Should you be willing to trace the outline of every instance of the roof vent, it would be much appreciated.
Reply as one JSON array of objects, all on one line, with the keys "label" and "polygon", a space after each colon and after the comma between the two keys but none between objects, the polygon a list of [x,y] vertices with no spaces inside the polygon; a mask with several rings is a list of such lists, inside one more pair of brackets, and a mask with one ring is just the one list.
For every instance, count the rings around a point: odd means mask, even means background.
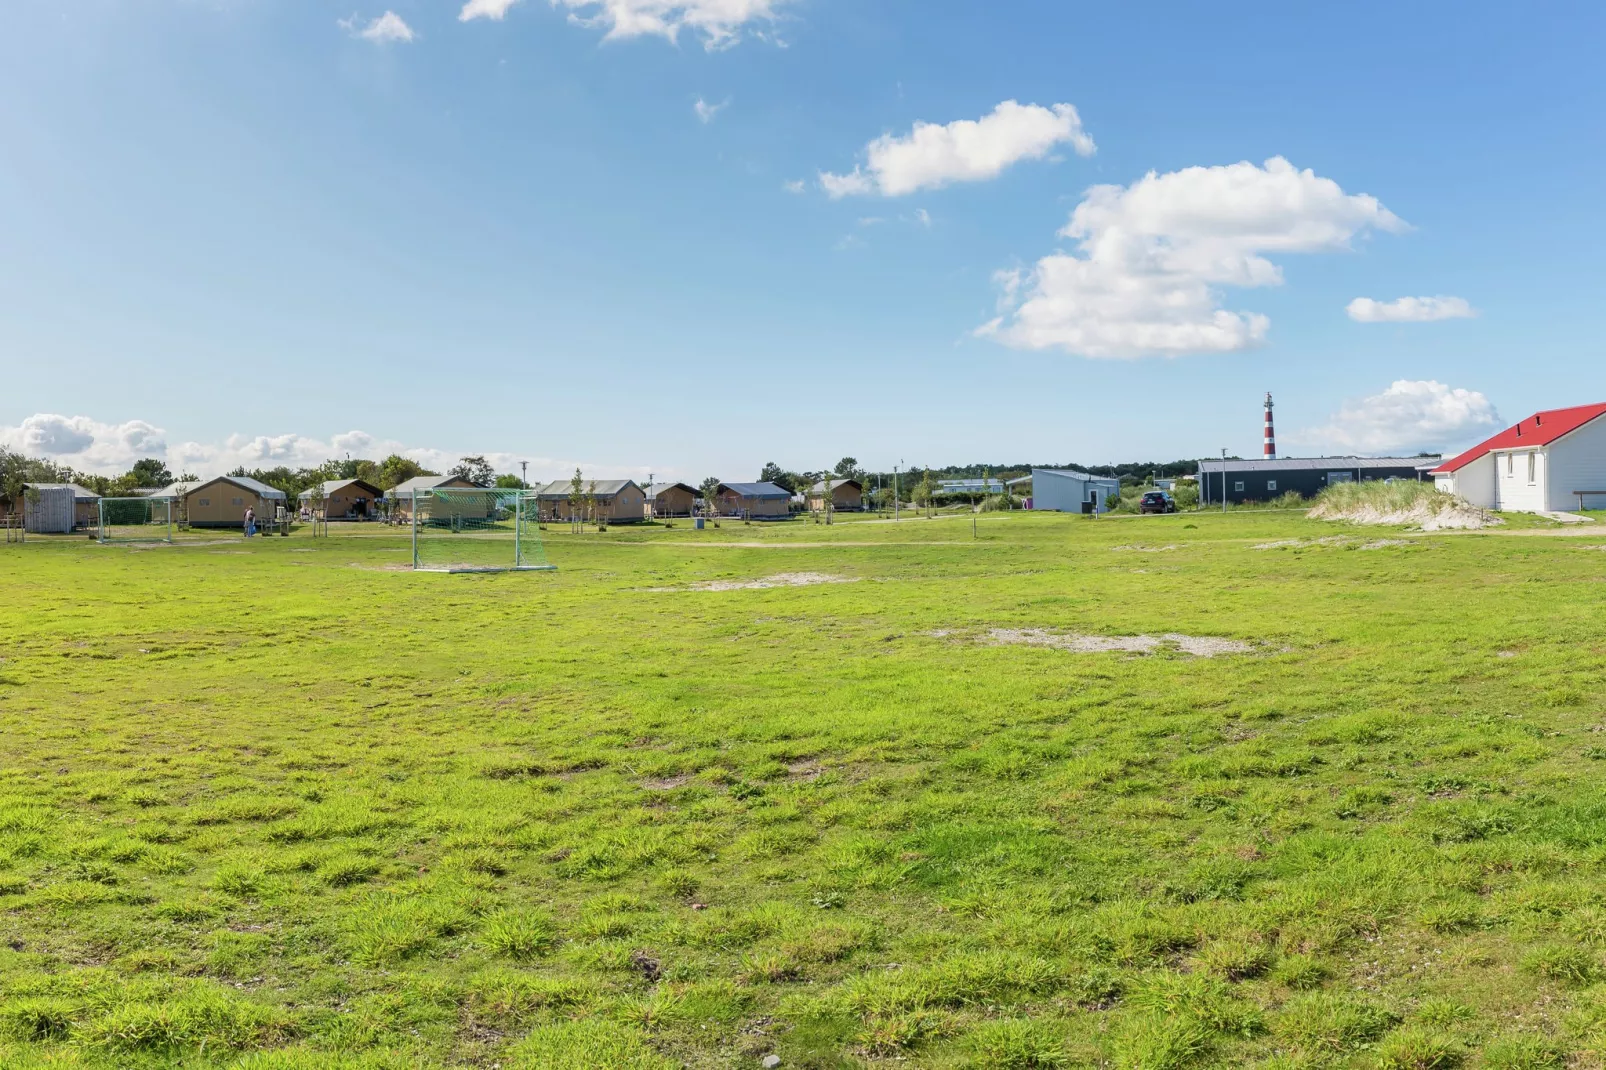
[{"label": "roof vent", "polygon": [[1536,427],[1542,425],[1542,414],[1536,414],[1535,421]]}]

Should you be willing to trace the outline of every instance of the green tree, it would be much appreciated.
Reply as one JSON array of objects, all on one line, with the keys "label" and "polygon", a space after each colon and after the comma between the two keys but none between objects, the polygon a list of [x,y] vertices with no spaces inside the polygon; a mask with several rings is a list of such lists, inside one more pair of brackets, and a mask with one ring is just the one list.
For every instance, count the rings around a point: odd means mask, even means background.
[{"label": "green tree", "polygon": [[379,463],[373,482],[383,490],[388,490],[410,479],[426,475],[438,474],[428,470],[415,461],[397,454],[392,454]]},{"label": "green tree", "polygon": [[152,458],[145,458],[135,462],[123,478],[129,486],[136,488],[157,488],[164,487],[174,482],[174,478],[164,461]]},{"label": "green tree", "polygon": [[867,474],[854,457],[848,456],[839,460],[834,469],[835,475],[839,478],[845,480],[849,479],[858,480],[862,485]]},{"label": "green tree", "polygon": [[519,477],[509,474],[496,475],[493,486],[498,489],[505,489],[526,490],[531,488]]},{"label": "green tree", "polygon": [[570,518],[571,530],[578,530],[578,526],[581,522],[581,512],[585,498],[585,484],[581,469],[577,467],[569,483],[570,491],[568,499]]},{"label": "green tree", "polygon": [[699,486],[699,490],[705,504],[705,513],[709,516],[717,515],[718,488],[722,482],[716,477],[708,477],[703,480]]},{"label": "green tree", "polygon": [[460,463],[451,468],[448,474],[454,477],[464,479],[478,487],[489,487],[494,484],[496,476],[494,469],[482,455],[462,456]]}]

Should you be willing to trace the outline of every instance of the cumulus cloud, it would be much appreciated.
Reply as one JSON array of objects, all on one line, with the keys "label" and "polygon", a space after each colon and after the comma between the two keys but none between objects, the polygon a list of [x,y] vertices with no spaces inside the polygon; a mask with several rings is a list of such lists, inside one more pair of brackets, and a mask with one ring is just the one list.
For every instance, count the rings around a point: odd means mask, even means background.
[{"label": "cumulus cloud", "polygon": [[994,178],[1016,162],[1045,157],[1057,146],[1068,143],[1077,154],[1088,157],[1097,150],[1092,138],[1084,131],[1077,109],[1068,103],[1045,107],[1006,100],[980,120],[959,120],[943,125],[917,121],[908,135],[898,136],[887,134],[869,143],[865,150],[865,162],[846,174],[819,173],[820,186],[833,198],[877,192],[885,196],[899,196],[920,190]]},{"label": "cumulus cloud", "polygon": [[382,15],[363,24],[354,14],[351,18],[338,20],[338,24],[354,37],[378,43],[412,42],[417,36],[404,20],[393,11],[386,10]]},{"label": "cumulus cloud", "polygon": [[1347,250],[1356,236],[1372,230],[1398,231],[1406,226],[1373,196],[1346,194],[1337,183],[1275,156],[1260,167],[1249,162],[1150,174],[1129,186],[1103,185],[1090,188],[1058,235],[1075,241],[1075,252],[1058,252],[1040,259],[1031,271],[998,275],[1005,313],[975,332],[1021,349],[1057,349],[1098,359],[1242,350],[1263,342],[1270,325],[1266,315],[1223,309],[1221,287],[1251,288],[1280,285],[1284,275],[1266,254]]},{"label": "cumulus cloud", "polygon": [[163,457],[167,449],[164,432],[144,420],[131,420],[116,424],[97,421],[85,416],[66,416],[55,414],[35,414],[24,419],[16,427],[0,427],[0,445],[35,457],[46,457],[86,471],[125,470],[134,460],[149,456]]},{"label": "cumulus cloud", "polygon": [[1505,425],[1492,402],[1482,392],[1452,387],[1434,380],[1401,380],[1395,381],[1384,391],[1364,398],[1347,400],[1325,425],[1306,429],[1285,437],[1291,442],[1339,452],[1386,453],[1447,450],[1485,437]]},{"label": "cumulus cloud", "polygon": [[518,0],[467,0],[460,11],[458,20],[465,22],[480,18],[501,21]]},{"label": "cumulus cloud", "polygon": [[641,36],[659,36],[675,43],[682,31],[689,31],[701,37],[707,50],[715,51],[738,44],[744,31],[762,39],[769,36],[762,27],[773,25],[780,9],[791,0],[551,0],[554,6],[569,10],[571,21],[580,25],[606,29],[606,39],[620,39]]},{"label": "cumulus cloud", "polygon": [[1474,317],[1476,312],[1464,298],[1440,295],[1425,297],[1403,297],[1387,302],[1361,297],[1352,300],[1346,307],[1347,315],[1354,321],[1364,323],[1409,322],[1425,322]]},{"label": "cumulus cloud", "polygon": [[116,424],[101,422],[85,416],[36,414],[11,427],[0,425],[0,445],[34,456],[47,458],[87,472],[112,475],[126,471],[137,459],[152,457],[166,462],[175,474],[186,471],[209,478],[237,468],[309,467],[346,455],[378,460],[393,453],[408,457],[433,470],[445,472],[467,454],[483,454],[497,471],[518,474],[520,461],[528,461],[531,481],[565,478],[578,466],[599,478],[641,478],[647,475],[646,469],[598,465],[574,460],[537,457],[487,449],[477,443],[454,449],[410,445],[357,430],[334,434],[326,439],[295,433],[268,435],[235,434],[214,442],[185,441],[169,445],[165,431],[141,419]]},{"label": "cumulus cloud", "polygon": [[718,113],[728,107],[731,102],[729,98],[716,104],[710,104],[703,98],[699,97],[694,104],[694,112],[699,121],[705,124],[711,123]]}]

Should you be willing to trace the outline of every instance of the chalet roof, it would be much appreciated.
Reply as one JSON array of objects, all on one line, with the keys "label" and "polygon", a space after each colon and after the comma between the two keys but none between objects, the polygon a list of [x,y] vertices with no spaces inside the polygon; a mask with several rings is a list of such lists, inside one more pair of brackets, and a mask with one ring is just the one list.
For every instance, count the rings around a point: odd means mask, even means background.
[{"label": "chalet roof", "polygon": [[842,486],[851,486],[863,492],[863,485],[861,481],[854,479],[836,479],[832,480],[823,480],[815,483],[810,489],[812,494],[822,494]]},{"label": "chalet roof", "polygon": [[387,498],[411,498],[415,491],[426,491],[445,488],[477,489],[473,483],[459,476],[447,475],[428,475],[414,477],[398,484],[385,494]]},{"label": "chalet roof", "polygon": [[1419,456],[1407,457],[1378,457],[1333,456],[1329,457],[1261,459],[1205,459],[1200,462],[1200,471],[1207,474],[1254,472],[1304,471],[1331,471],[1385,469],[1415,469],[1426,460],[1434,459]]},{"label": "chalet roof", "polygon": [[662,482],[650,484],[644,489],[648,498],[655,499],[664,493],[676,489],[684,490],[695,497],[700,495],[700,490],[685,483],[677,482]]},{"label": "chalet roof", "polygon": [[[322,497],[326,499],[345,487],[352,486],[377,496],[381,493],[379,489],[366,481],[360,479],[325,480],[321,484]],[[313,496],[313,488],[309,488],[299,493],[298,498],[302,500],[311,500]]]},{"label": "chalet roof", "polygon": [[[183,493],[193,493],[216,483],[225,482],[248,491],[265,500],[286,500],[288,496],[285,492],[248,476],[221,476],[211,479],[197,482]],[[176,483],[174,487],[181,486]]]},{"label": "chalet roof", "polygon": [[[614,497],[629,486],[638,486],[631,480],[608,480],[584,481],[581,490],[582,495],[592,492],[593,486],[595,499],[602,500]],[[538,495],[540,500],[555,501],[568,501],[573,491],[572,480],[558,480],[547,484],[539,489]]]},{"label": "chalet roof", "polygon": [[73,483],[25,483],[24,486],[29,489],[39,491],[68,489],[73,492],[75,500],[96,500],[101,496],[89,489]]},{"label": "chalet roof", "polygon": [[760,499],[783,499],[790,501],[793,496],[790,492],[772,482],[759,482],[719,483],[719,491],[722,493],[727,491],[741,498]]},{"label": "chalet roof", "polygon": [[1594,404],[1538,412],[1435,468],[1433,472],[1454,472],[1485,455],[1498,450],[1523,449],[1547,445],[1569,433],[1606,414],[1606,404]]}]

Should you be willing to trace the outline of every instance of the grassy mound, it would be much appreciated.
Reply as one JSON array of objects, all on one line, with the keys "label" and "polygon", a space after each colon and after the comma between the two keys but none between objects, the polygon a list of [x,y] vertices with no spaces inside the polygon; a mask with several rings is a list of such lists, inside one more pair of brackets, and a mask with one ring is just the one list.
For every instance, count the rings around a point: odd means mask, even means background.
[{"label": "grassy mound", "polygon": [[1307,516],[1313,519],[1341,520],[1362,524],[1411,525],[1426,531],[1453,529],[1475,529],[1501,523],[1499,519],[1453,495],[1424,482],[1404,482],[1366,481],[1336,484],[1323,489]]}]

